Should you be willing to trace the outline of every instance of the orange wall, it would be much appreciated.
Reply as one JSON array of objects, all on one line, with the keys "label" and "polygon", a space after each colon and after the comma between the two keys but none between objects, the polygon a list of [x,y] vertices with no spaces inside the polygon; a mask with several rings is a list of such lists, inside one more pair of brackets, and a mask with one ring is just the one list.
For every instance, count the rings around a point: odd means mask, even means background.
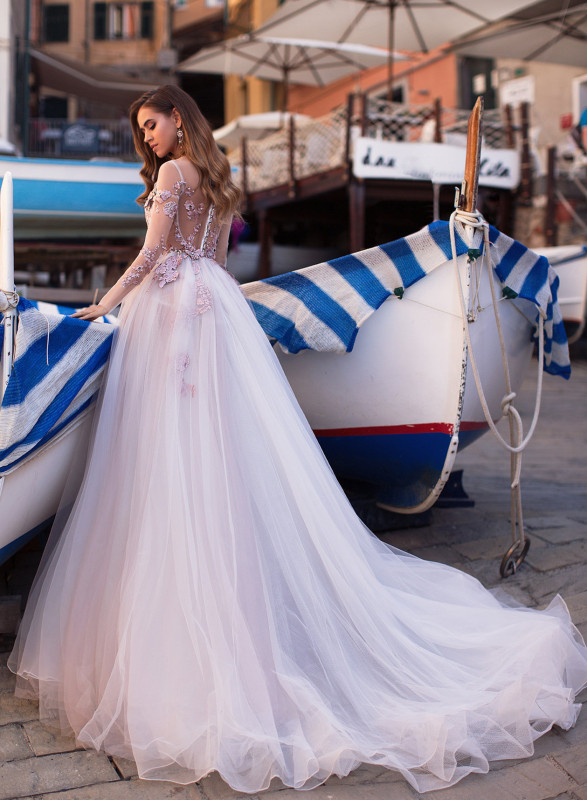
[{"label": "orange wall", "polygon": [[[455,54],[445,54],[440,47],[436,52],[417,57],[409,62],[397,62],[394,67],[394,85],[403,84],[405,88],[405,100],[412,104],[427,105],[439,96],[443,107],[454,108],[458,106],[458,63]],[[384,91],[387,78],[387,66],[380,66],[348,77],[322,88],[290,86],[288,106],[289,110],[318,117],[345,103],[349,93],[368,90]]]}]

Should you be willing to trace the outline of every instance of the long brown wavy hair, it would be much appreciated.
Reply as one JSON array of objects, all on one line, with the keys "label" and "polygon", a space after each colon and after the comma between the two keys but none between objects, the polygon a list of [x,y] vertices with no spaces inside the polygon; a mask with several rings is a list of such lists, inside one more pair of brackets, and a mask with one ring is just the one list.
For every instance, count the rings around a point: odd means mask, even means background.
[{"label": "long brown wavy hair", "polygon": [[132,103],[129,113],[136,151],[144,162],[140,173],[145,183],[145,191],[137,198],[137,202],[143,206],[156,181],[160,166],[166,159],[159,158],[145,142],[143,133],[139,128],[137,116],[140,109],[146,107],[171,117],[175,108],[181,119],[181,127],[184,133],[182,155],[186,155],[196,168],[200,178],[200,186],[207,200],[215,206],[217,216],[220,221],[225,221],[238,212],[241,191],[231,179],[231,169],[228,160],[215,142],[210,125],[191,96],[175,85],[164,85],[154,90],[148,91]]}]

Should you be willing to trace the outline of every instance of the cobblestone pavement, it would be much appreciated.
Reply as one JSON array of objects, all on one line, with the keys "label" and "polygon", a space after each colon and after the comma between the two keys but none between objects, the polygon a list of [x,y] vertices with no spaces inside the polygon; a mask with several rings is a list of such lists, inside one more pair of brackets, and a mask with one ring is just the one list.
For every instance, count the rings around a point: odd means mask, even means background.
[{"label": "cobblestone pavement", "polygon": [[[579,362],[569,383],[546,375],[540,424],[524,459],[523,484],[525,519],[532,545],[525,564],[516,575],[501,582],[498,573],[499,559],[509,543],[508,455],[488,435],[458,457],[457,466],[465,469],[464,486],[476,505],[472,508],[435,508],[431,526],[383,534],[384,539],[419,556],[448,563],[474,574],[487,586],[501,585],[518,600],[535,607],[546,603],[558,592],[562,593],[581,632],[587,634],[587,365]],[[92,751],[76,749],[72,739],[55,737],[39,724],[37,704],[16,699],[13,694],[14,677],[5,664],[14,639],[0,636],[0,800],[26,799],[77,800],[230,800],[243,796],[226,785],[215,772],[197,784],[185,785],[139,780],[133,763]],[[587,710],[583,711],[575,728],[568,732],[552,731],[537,741],[534,758],[522,761],[497,763],[487,776],[470,776],[452,788],[424,796],[441,800],[587,800]],[[306,794],[314,800],[413,800],[419,796],[396,772],[365,765],[343,779],[334,778]],[[21,594],[24,600],[40,554],[32,546],[20,552],[11,564],[7,582],[0,584],[0,608],[10,609],[9,595]],[[299,800],[300,794],[275,782],[258,800]],[[534,375],[528,377],[518,405],[528,420],[533,406]],[[580,699],[587,700],[587,690]]]}]

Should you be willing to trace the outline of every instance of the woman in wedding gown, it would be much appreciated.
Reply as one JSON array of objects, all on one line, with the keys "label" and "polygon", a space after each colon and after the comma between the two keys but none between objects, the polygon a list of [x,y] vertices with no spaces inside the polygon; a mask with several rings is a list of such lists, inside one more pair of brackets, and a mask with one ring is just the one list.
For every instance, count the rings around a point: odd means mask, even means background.
[{"label": "woman in wedding gown", "polygon": [[98,398],[82,485],[72,506],[58,513],[7,666],[17,674],[17,696],[39,699],[40,719],[76,737],[78,745],[135,760],[140,778],[190,783],[215,770],[236,790],[254,793],[267,787],[274,775],[293,788],[312,789],[333,774],[344,776],[364,761],[397,770],[419,791],[445,788],[472,772],[487,772],[489,760],[531,756],[535,739],[555,725],[569,729],[581,709],[573,700],[587,681],[587,649],[559,596],[543,612],[503,604],[471,577],[451,567],[418,559],[380,541],[358,520],[316,442],[270,346],[236,281],[224,268],[231,215],[239,199],[227,165],[194,101],[176,87],[163,87],[140,98],[130,112],[137,148],[144,160],[146,241],[136,260],[101,301],[73,315],[92,320],[122,303],[111,355]]}]

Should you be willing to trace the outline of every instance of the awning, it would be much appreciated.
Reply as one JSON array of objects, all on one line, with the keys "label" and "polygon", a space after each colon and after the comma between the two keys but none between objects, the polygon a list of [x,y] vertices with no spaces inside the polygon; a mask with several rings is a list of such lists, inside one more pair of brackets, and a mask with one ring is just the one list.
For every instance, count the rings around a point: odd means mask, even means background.
[{"label": "awning", "polygon": [[127,108],[131,102],[144,92],[156,88],[158,84],[129,79],[122,73],[107,68],[84,64],[45,53],[31,48],[30,54],[36,68],[40,84],[45,87],[101,103]]},{"label": "awning", "polygon": [[453,43],[453,49],[461,55],[489,58],[515,58],[527,61],[538,61],[569,65],[583,68],[587,68],[587,3],[583,0],[565,0],[565,4],[557,0],[542,0],[498,22],[485,26]]}]

